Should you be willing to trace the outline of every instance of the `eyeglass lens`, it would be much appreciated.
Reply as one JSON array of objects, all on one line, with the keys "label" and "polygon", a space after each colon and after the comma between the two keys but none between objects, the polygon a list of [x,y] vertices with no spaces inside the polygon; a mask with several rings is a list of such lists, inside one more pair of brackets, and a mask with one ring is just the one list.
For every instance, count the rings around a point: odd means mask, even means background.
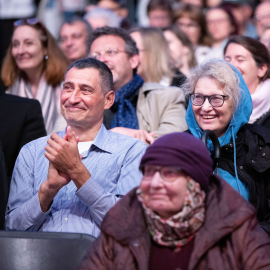
[{"label": "eyeglass lens", "polygon": [[201,94],[192,94],[191,96],[191,100],[194,105],[196,106],[200,106],[205,102],[205,98],[208,98],[209,103],[213,106],[218,107],[223,105],[224,101],[224,96],[220,95],[217,95],[205,96]]},{"label": "eyeglass lens", "polygon": [[143,175],[144,179],[148,180],[152,178],[156,172],[159,172],[161,176],[161,178],[165,181],[169,181],[167,182],[173,181],[178,177],[180,173],[180,169],[179,169],[172,167],[163,167],[158,169],[156,166],[152,166],[148,165],[149,166],[145,166],[143,170]]}]

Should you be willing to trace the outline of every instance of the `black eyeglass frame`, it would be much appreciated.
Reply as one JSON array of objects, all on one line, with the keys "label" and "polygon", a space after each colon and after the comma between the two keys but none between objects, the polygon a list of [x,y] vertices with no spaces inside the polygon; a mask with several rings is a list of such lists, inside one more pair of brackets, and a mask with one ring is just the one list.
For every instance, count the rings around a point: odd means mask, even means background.
[{"label": "black eyeglass frame", "polygon": [[[189,94],[191,101],[194,106],[202,106],[204,103],[206,98],[207,98],[209,103],[210,103],[211,106],[215,107],[219,107],[223,106],[225,99],[229,97],[226,95],[215,94],[213,95],[207,96],[209,95],[204,95],[196,93],[191,93],[193,94]],[[221,96],[223,99],[223,101],[221,105],[217,106],[212,104],[211,101],[211,97],[214,96]],[[193,103],[192,97],[194,97],[194,95],[201,95],[203,97],[203,101],[200,105],[196,104]]]}]

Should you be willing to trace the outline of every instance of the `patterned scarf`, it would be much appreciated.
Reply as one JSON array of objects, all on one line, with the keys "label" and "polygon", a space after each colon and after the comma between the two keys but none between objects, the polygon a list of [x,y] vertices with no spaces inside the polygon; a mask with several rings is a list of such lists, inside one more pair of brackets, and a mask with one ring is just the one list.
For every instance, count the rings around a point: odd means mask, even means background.
[{"label": "patterned scarf", "polygon": [[145,205],[143,195],[139,187],[137,190],[137,198],[142,204],[148,227],[151,236],[154,241],[160,245],[165,246],[176,247],[180,247],[186,244],[195,237],[196,233],[201,227],[204,221],[205,215],[205,192],[201,189],[199,184],[193,180],[188,181],[188,188],[186,193],[183,207],[181,211],[168,219],[163,219],[152,210]]},{"label": "patterned scarf", "polygon": [[[43,74],[40,80],[37,92],[35,99],[39,101],[41,105],[44,122],[47,134],[50,134],[53,130],[54,125],[60,113],[60,94],[61,90],[60,86],[54,87],[48,85],[45,78],[45,74]],[[31,99],[34,99],[30,84],[22,79],[18,78],[12,86],[8,89],[7,93],[14,95]]]},{"label": "patterned scarf", "polygon": [[129,99],[136,90],[143,85],[144,81],[143,80],[140,76],[136,74],[130,82],[129,82],[117,91],[115,93],[115,100],[113,106],[114,109],[117,109],[117,112],[115,114],[111,124],[111,128],[118,127],[124,127],[134,129],[139,129],[137,116],[136,111]]}]

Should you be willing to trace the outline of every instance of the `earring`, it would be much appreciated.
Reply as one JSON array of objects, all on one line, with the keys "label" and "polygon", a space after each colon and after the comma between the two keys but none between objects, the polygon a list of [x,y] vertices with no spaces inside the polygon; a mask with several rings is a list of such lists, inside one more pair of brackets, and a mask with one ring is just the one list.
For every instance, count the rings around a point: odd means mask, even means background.
[{"label": "earring", "polygon": [[45,58],[46,61],[48,59],[48,55],[45,55],[44,59]]}]

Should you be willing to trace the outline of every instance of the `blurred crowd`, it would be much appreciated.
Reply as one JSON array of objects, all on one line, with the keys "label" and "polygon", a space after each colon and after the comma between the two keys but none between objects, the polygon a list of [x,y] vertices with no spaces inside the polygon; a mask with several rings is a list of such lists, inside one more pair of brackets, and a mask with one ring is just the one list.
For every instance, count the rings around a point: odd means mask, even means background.
[{"label": "blurred crowd", "polygon": [[98,238],[82,262],[81,269],[270,269],[270,192],[270,1],[242,0],[47,0],[0,0],[0,166],[0,229],[26,231],[58,231],[88,233]]}]

